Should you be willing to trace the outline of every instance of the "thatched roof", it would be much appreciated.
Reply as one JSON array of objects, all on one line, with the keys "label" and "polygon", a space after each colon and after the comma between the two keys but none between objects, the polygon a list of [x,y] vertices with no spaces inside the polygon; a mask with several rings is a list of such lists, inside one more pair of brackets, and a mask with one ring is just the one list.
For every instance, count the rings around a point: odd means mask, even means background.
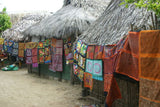
[{"label": "thatched roof", "polygon": [[40,36],[51,37],[62,38],[66,38],[73,35],[80,34],[87,28],[89,27],[91,23],[92,23],[102,14],[109,3],[110,0],[71,0],[67,0],[66,2],[65,0],[64,6],[53,15],[45,19],[24,31],[24,35],[31,36]]},{"label": "thatched roof", "polygon": [[[11,26],[13,27],[11,28],[6,30],[2,33],[2,37],[5,39],[8,39],[16,41],[20,41],[24,40],[24,36],[22,33],[22,32],[32,25],[40,21],[44,18],[48,16],[50,14],[28,14],[24,16],[15,24]],[[29,39],[27,38],[25,38],[25,39]]]},{"label": "thatched roof", "polygon": [[130,25],[132,24],[138,28],[139,29],[143,30],[144,28],[149,29],[150,29],[150,25],[152,24],[151,18],[151,14],[145,9],[139,9],[134,7],[136,6],[131,5],[127,8],[123,5],[121,6],[119,5],[121,1],[122,0],[112,0],[108,7],[107,7],[105,11],[100,18],[95,21],[82,35],[80,35],[78,39],[80,39],[87,43],[88,44],[95,44],[102,45],[107,44],[105,45],[112,44],[113,44],[120,40],[123,36],[128,34],[128,33],[131,29]]}]

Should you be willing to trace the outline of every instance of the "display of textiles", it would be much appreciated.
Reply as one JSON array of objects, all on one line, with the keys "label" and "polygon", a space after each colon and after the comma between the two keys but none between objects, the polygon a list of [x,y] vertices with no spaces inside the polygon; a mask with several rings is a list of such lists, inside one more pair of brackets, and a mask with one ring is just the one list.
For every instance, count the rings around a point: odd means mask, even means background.
[{"label": "display of textiles", "polygon": [[72,47],[72,43],[71,38],[67,38],[69,39],[65,39],[64,42],[64,50],[66,62],[66,64],[73,64],[73,60]]},{"label": "display of textiles", "polygon": [[19,46],[18,49],[18,57],[19,57],[23,58],[24,56],[25,47],[25,43],[19,43],[18,46]]},{"label": "display of textiles", "polygon": [[17,42],[14,42],[13,46],[12,55],[13,56],[18,56],[18,49],[19,47]]},{"label": "display of textiles", "polygon": [[52,61],[50,66],[50,70],[53,71],[61,71],[62,73],[63,69],[63,40],[56,39],[52,38],[52,42],[51,47],[52,45],[51,50],[52,50],[51,53],[51,57]]}]

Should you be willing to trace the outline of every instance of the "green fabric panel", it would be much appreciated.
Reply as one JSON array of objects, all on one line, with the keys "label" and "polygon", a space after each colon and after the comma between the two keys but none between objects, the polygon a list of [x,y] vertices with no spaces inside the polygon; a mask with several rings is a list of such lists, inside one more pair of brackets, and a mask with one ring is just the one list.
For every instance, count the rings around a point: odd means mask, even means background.
[{"label": "green fabric panel", "polygon": [[64,61],[64,69],[62,73],[62,79],[66,80],[70,80],[71,78],[70,74],[71,70],[71,65],[66,65]]}]

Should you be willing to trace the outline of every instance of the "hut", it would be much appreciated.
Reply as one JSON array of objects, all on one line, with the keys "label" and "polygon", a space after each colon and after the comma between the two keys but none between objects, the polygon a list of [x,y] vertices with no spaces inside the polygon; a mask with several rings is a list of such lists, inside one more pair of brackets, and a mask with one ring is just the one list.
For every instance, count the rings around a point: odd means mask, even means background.
[{"label": "hut", "polygon": [[[127,35],[129,31],[138,31],[148,29],[153,29],[156,25],[153,21],[155,20],[154,17],[150,11],[149,13],[146,9],[142,8],[142,9],[137,8],[136,9],[134,5],[129,5],[128,9],[123,5],[120,6],[121,0],[111,0],[110,4],[108,6],[104,12],[88,29],[79,36],[77,40],[81,40],[85,43],[89,45],[91,44],[104,46],[105,45],[110,45],[115,44],[126,35]],[[120,88],[121,93],[123,98],[118,100],[113,103],[112,107],[138,107],[139,95],[139,82],[136,81],[128,78],[128,77],[121,75],[116,74],[116,79]],[[104,82],[98,81],[93,80],[93,90],[95,91],[96,92],[91,93],[92,95],[93,96],[101,100],[104,90],[103,86]],[[94,90],[98,87],[102,89],[97,90]]]},{"label": "hut", "polygon": [[[44,18],[50,15],[50,13],[44,13],[46,14],[38,13],[28,13],[24,14],[15,14],[15,17],[12,13],[12,15],[10,15],[12,20],[11,20],[13,23],[12,28],[8,29],[1,33],[3,34],[1,35],[2,37],[3,38],[7,40],[11,40],[15,42],[26,42],[30,39],[29,38],[24,36],[22,33],[22,32],[32,25],[40,21]],[[8,55],[8,59],[9,63],[14,63],[19,62],[19,67],[21,67],[22,63],[20,62],[26,61],[22,58],[19,58],[16,56],[12,54],[13,55],[7,53]],[[11,53],[13,53],[12,51]]]},{"label": "hut", "polygon": [[[5,39],[16,41],[16,42],[21,41],[28,40],[28,38],[25,38],[23,34],[22,33],[22,32],[32,25],[40,21],[44,18],[50,15],[49,13],[47,14],[37,14],[39,13],[35,14],[31,13],[29,14],[24,15],[16,22],[18,23],[14,23],[12,26],[12,28],[6,30],[2,33],[2,37]],[[13,22],[15,21],[13,20],[12,20]]]},{"label": "hut", "polygon": [[[64,6],[53,15],[32,26],[28,28],[28,29],[24,31],[24,35],[27,37],[32,38],[32,42],[34,38],[37,38],[42,41],[45,38],[51,38],[53,37],[59,39],[66,39],[69,37],[73,38],[72,39],[72,44],[75,39],[75,37],[81,34],[87,28],[102,14],[106,7],[109,3],[110,0],[64,0]],[[52,72],[48,70],[48,65],[43,65],[38,69],[40,70],[42,75],[46,75],[61,78],[66,80],[70,80],[70,72],[72,67],[70,65],[66,65],[65,62],[65,60],[63,60],[64,64],[63,63],[64,68],[62,73],[57,72],[55,73]]]}]

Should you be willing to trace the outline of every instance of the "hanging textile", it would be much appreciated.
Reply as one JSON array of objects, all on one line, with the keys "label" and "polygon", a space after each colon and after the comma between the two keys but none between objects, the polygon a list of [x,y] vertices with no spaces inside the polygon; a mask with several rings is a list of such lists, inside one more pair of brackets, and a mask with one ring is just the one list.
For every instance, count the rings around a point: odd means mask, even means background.
[{"label": "hanging textile", "polygon": [[121,97],[121,95],[120,90],[116,81],[114,77],[114,74],[113,74],[116,70],[118,58],[119,58],[119,54],[123,47],[126,40],[125,39],[124,37],[123,39],[121,39],[118,43],[114,45],[110,45],[104,46],[103,58],[104,64],[104,91],[108,93],[106,98],[106,102],[108,106],[109,107],[111,107],[112,103],[117,99],[120,99]]},{"label": "hanging textile", "polygon": [[84,73],[84,87],[90,88],[91,91],[93,87],[93,83],[92,74],[85,72]]},{"label": "hanging textile", "polygon": [[76,47],[74,51],[74,60],[75,64],[73,65],[74,67],[74,73],[81,81],[85,80],[82,78],[84,77],[85,65],[86,59],[86,55],[87,45],[80,40],[79,39],[76,45]]},{"label": "hanging textile", "polygon": [[85,72],[89,72],[88,73],[92,74],[92,78],[98,80],[103,81],[103,69],[102,60],[96,60],[86,59],[86,67]]},{"label": "hanging textile", "polygon": [[126,42],[123,48],[120,53],[119,60],[118,58],[118,63],[117,67],[116,72],[130,77],[131,78],[135,79],[135,80],[139,81],[139,76],[138,61],[138,52],[139,48],[138,44],[139,40],[138,37],[139,39],[139,32],[129,32],[129,34],[126,40]]},{"label": "hanging textile", "polygon": [[38,59],[39,63],[44,63],[44,58],[45,52],[44,47],[45,49],[44,42],[39,42],[38,45]]},{"label": "hanging textile", "polygon": [[51,44],[52,48],[51,50],[53,51],[51,52],[52,54],[51,53],[52,62],[50,66],[51,71],[61,71],[62,73],[63,69],[63,40],[58,40],[57,38],[57,40],[53,38],[52,41],[52,46]]},{"label": "hanging textile", "polygon": [[2,38],[0,38],[0,50],[2,53],[3,47],[4,39]]},{"label": "hanging textile", "polygon": [[25,43],[19,43],[18,46],[19,46],[18,51],[18,56],[22,58],[24,57],[25,45]]},{"label": "hanging textile", "polygon": [[12,55],[13,56],[18,56],[18,49],[19,47],[17,42],[14,42],[13,46]]},{"label": "hanging textile", "polygon": [[8,40],[4,40],[3,48],[4,52],[7,52],[8,42]]},{"label": "hanging textile", "polygon": [[152,106],[156,107],[160,107],[160,30],[145,30],[147,31],[142,31],[140,32],[139,43],[139,62],[140,80],[140,94],[139,92],[140,98],[139,103],[139,107],[152,107]]},{"label": "hanging textile", "polygon": [[37,59],[38,55],[38,52],[37,54],[38,49],[37,51],[38,43],[36,42],[28,42],[28,44],[27,42],[25,46],[26,50],[26,64],[32,64],[34,68],[35,66],[36,68],[36,64],[38,63],[38,57]]},{"label": "hanging textile", "polygon": [[72,43],[71,38],[67,38],[69,39],[65,39],[64,42],[64,50],[66,62],[66,64],[73,64],[73,60],[72,47]]}]

